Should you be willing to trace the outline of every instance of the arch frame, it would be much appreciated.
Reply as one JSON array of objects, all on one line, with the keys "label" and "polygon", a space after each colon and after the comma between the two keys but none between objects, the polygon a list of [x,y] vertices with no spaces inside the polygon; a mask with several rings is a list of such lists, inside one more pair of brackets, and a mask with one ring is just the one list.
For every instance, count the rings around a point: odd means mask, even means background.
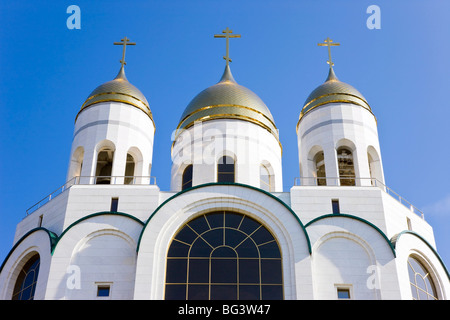
[{"label": "arch frame", "polygon": [[151,215],[143,229],[138,244],[138,260],[136,274],[136,284],[135,299],[164,299],[166,261],[168,249],[173,238],[179,228],[189,221],[205,213],[221,210],[235,212],[246,215],[258,221],[272,233],[279,244],[282,257],[284,295],[285,299],[297,299],[297,282],[306,281],[308,286],[310,280],[303,276],[301,280],[295,278],[299,270],[311,272],[309,263],[310,249],[310,242],[302,223],[291,209],[279,199],[269,193],[257,188],[240,184],[213,183],[191,187],[191,189],[179,192],[162,203]]},{"label": "arch frame", "polygon": [[424,238],[416,232],[409,230],[403,230],[392,237],[391,241],[397,252],[398,256],[396,260],[398,270],[400,286],[400,291],[403,299],[412,300],[412,294],[410,289],[408,271],[407,259],[412,255],[418,257],[430,273],[436,288],[436,291],[439,299],[446,300],[450,298],[450,274],[446,266],[434,247]]},{"label": "arch frame", "polygon": [[[135,258],[136,254],[135,249],[142,228],[144,223],[135,217],[125,213],[104,211],[106,212],[99,212],[88,215],[74,222],[65,229],[58,238],[51,253],[52,264],[48,274],[51,274],[45,299],[63,299],[71,295],[70,290],[66,284],[70,276],[78,271],[72,270],[72,263],[79,252],[78,250],[91,240],[104,235],[108,235],[117,236],[127,244],[129,248],[127,249]],[[90,274],[94,271],[90,270],[83,272],[85,274]]]},{"label": "arch frame", "polygon": [[34,298],[36,300],[40,300],[44,298],[49,276],[49,272],[51,261],[51,251],[57,237],[54,233],[44,228],[40,227],[31,230],[18,240],[8,254],[0,268],[0,288],[2,288],[0,292],[0,300],[11,299],[18,274],[23,266],[34,253],[39,254],[40,260],[40,267]]},{"label": "arch frame", "polygon": [[[367,263],[363,265],[366,269],[367,275],[365,278],[355,278],[354,289],[363,296],[373,295],[374,299],[399,299],[397,275],[393,278],[396,273],[396,266],[397,254],[395,249],[390,241],[384,233],[376,226],[370,222],[357,216],[342,213],[340,214],[328,214],[315,218],[306,224],[306,228],[310,236],[313,250],[311,255],[312,265],[315,266],[315,258],[321,246],[329,241],[333,241],[334,238],[340,238],[348,240],[362,248],[365,254],[359,258],[355,256],[355,266],[361,267],[360,263]],[[326,293],[330,297],[330,292]]]}]

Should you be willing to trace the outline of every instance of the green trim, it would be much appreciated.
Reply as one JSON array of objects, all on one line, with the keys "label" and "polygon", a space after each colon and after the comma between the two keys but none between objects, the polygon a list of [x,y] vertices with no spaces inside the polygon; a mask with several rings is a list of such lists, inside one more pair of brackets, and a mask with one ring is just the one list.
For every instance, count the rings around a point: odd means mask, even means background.
[{"label": "green trim", "polygon": [[388,244],[394,256],[396,259],[396,255],[395,248],[385,234],[376,226],[370,222],[366,220],[356,216],[348,214],[344,214],[340,213],[341,214],[327,214],[316,218],[312,220],[305,225],[306,228],[312,224],[320,220],[327,218],[348,218],[360,221],[368,225],[377,231],[385,240]]},{"label": "green trim", "polygon": [[450,281],[450,274],[444,262],[441,258],[440,256],[431,244],[420,235],[417,233],[413,231],[407,230],[405,230],[393,236],[390,241],[394,247],[395,248],[398,241],[400,237],[404,234],[409,234],[413,235],[417,237],[427,245],[433,252],[440,262],[446,273]]},{"label": "green trim", "polygon": [[0,273],[1,273],[4,266],[11,255],[23,240],[24,240],[31,234],[37,231],[44,231],[48,234],[50,243],[50,253],[51,251],[51,254],[53,249],[56,244],[58,237],[54,232],[48,230],[48,229],[42,227],[38,227],[29,231],[18,240],[9,252],[5,259],[0,267]]},{"label": "green trim", "polygon": [[156,213],[166,204],[175,198],[185,193],[189,192],[193,190],[211,186],[234,186],[246,188],[261,192],[277,201],[285,207],[295,218],[300,225],[304,233],[305,237],[307,241],[309,253],[311,254],[312,252],[310,240],[305,227],[296,214],[286,203],[277,197],[266,191],[256,187],[244,184],[238,183],[234,183],[216,182],[214,183],[208,183],[191,187],[187,189],[181,191],[172,196],[167,199],[155,209],[146,222],[140,234],[136,251],[139,252],[140,245],[143,234],[149,222]]},{"label": "green trim", "polygon": [[61,239],[67,232],[69,230],[76,225],[81,222],[90,218],[103,215],[110,215],[121,216],[133,219],[134,220],[140,224],[144,226],[144,222],[143,222],[137,218],[129,214],[121,212],[117,212],[106,211],[102,212],[99,212],[88,215],[79,219],[68,226],[57,239],[52,249],[51,254],[53,255],[55,249],[57,245]]}]

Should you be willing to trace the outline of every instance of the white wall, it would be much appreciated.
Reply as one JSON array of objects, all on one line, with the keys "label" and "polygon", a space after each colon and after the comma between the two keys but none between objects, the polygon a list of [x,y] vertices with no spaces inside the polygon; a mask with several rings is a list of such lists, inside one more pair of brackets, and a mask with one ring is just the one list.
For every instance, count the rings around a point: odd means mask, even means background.
[{"label": "white wall", "polygon": [[261,163],[268,164],[274,180],[271,192],[282,192],[282,182],[281,147],[278,140],[270,133],[258,125],[246,121],[227,119],[201,122],[183,131],[177,138],[173,146],[172,155],[171,191],[177,191],[181,190],[182,173],[188,164],[193,164],[193,186],[217,181],[217,161],[221,156],[228,155],[236,158],[236,182],[260,188],[260,167]]}]

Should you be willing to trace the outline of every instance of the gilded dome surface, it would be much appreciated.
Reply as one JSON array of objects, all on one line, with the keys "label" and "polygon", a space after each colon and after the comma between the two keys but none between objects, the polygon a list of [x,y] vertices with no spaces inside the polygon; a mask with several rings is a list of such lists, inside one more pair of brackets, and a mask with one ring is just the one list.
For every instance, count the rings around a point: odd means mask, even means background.
[{"label": "gilded dome surface", "polygon": [[236,83],[231,73],[228,64],[220,81],[216,84],[202,91],[189,103],[181,117],[177,130],[189,127],[193,125],[195,121],[204,121],[216,119],[238,119],[253,122],[263,127],[274,134],[278,139],[278,132],[271,113],[268,108],[260,98],[252,91]]},{"label": "gilded dome surface", "polygon": [[311,93],[306,100],[302,109],[299,120],[303,117],[303,115],[315,108],[328,103],[337,103],[341,102],[359,105],[370,111],[372,110],[366,100],[360,92],[352,86],[337,79],[333,69],[331,67],[328,76],[325,82],[314,90]]},{"label": "gilded dome surface", "polygon": [[97,87],[88,97],[82,106],[80,112],[86,108],[97,103],[113,101],[118,102],[126,103],[136,107],[143,111],[153,120],[150,108],[147,100],[140,90],[138,89],[127,80],[123,66],[122,66],[116,78]]}]

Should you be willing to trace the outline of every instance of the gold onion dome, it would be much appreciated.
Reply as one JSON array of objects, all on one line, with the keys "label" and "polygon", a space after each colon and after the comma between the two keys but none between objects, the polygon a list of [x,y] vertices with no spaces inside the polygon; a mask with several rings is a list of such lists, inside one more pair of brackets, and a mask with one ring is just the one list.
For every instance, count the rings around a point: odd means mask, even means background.
[{"label": "gold onion dome", "polygon": [[299,121],[308,112],[320,106],[330,103],[349,103],[358,105],[372,112],[368,103],[360,92],[352,86],[339,80],[336,76],[332,67],[330,67],[328,76],[325,82],[314,90],[311,93],[306,100],[300,114]]},{"label": "gold onion dome", "polygon": [[120,102],[128,104],[138,108],[144,112],[153,120],[151,111],[147,100],[140,90],[138,89],[128,81],[125,75],[124,67],[122,64],[120,71],[114,79],[99,86],[90,94],[82,106],[80,112],[89,107],[95,104],[103,102]]},{"label": "gold onion dome", "polygon": [[276,127],[271,113],[268,108],[260,98],[253,92],[245,87],[238,84],[232,76],[229,65],[227,65],[223,74],[219,82],[201,92],[189,103],[181,117],[177,130],[185,129],[190,127],[197,121],[205,121],[217,119],[235,119],[247,121],[257,124],[269,131],[278,139],[278,131]]}]

